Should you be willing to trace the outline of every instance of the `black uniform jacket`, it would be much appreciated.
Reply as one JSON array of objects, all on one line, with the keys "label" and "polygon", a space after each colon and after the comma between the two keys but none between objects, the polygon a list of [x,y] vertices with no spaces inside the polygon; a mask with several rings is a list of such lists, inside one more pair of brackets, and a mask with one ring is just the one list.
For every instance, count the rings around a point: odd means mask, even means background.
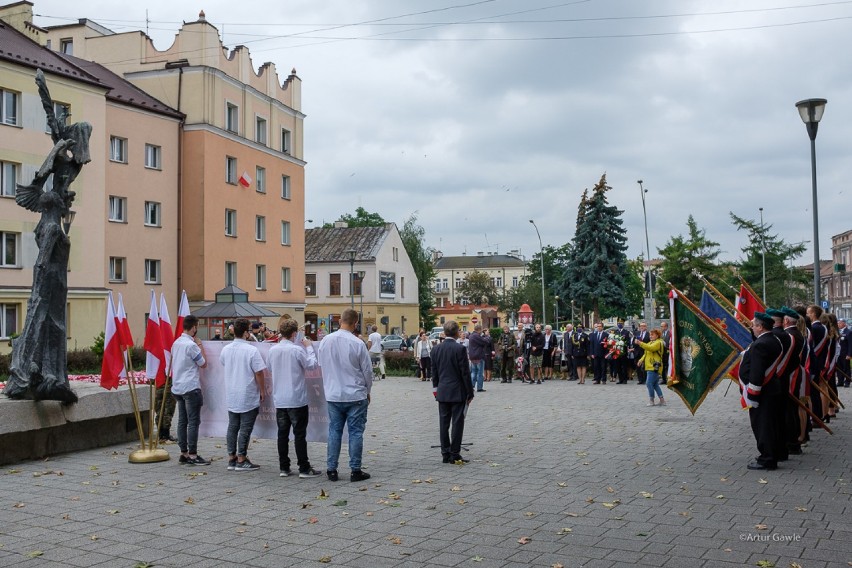
[{"label": "black uniform jacket", "polygon": [[447,338],[434,348],[431,355],[432,377],[433,387],[437,387],[437,401],[442,402],[466,402],[474,397],[474,390],[471,382],[470,365],[468,360],[467,349],[453,338]]}]

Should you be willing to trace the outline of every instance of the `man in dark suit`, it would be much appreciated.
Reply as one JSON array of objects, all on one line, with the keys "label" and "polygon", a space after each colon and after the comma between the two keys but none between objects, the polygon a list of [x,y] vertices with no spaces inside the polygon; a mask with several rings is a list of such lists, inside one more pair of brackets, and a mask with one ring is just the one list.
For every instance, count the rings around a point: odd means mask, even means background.
[{"label": "man in dark suit", "polygon": [[662,339],[664,348],[663,353],[663,374],[661,378],[664,383],[668,377],[669,357],[669,352],[671,348],[672,333],[668,328],[668,322],[664,321],[660,324],[662,335]]},{"label": "man in dark suit", "polygon": [[[789,372],[789,392],[794,396],[799,397],[804,392],[802,382],[805,378],[803,364],[807,351],[804,337],[796,325],[800,317],[796,311],[785,306],[780,309],[784,315],[783,324],[785,333],[790,337],[791,345],[791,352],[788,366]],[[802,420],[808,417],[804,413],[792,398],[787,397],[785,411],[786,415],[785,424],[785,437],[788,453],[796,455],[802,454],[800,435],[802,427]]]},{"label": "man in dark suit", "polygon": [[[784,329],[784,321],[785,313],[779,309],[768,308],[765,313],[773,318],[774,324],[771,331],[778,339],[782,346],[782,354],[781,359],[776,369],[776,376],[781,385],[782,393],[790,392],[790,376],[792,372],[793,360],[793,339]],[[789,397],[784,393],[782,400],[784,411],[777,416],[779,421],[777,427],[782,435],[778,438],[779,446],[776,453],[779,461],[786,461],[790,455],[787,443],[787,427],[786,412]],[[797,356],[794,363],[799,364]]]},{"label": "man in dark suit", "polygon": [[783,428],[779,427],[783,420],[785,392],[775,372],[782,358],[782,343],[771,331],[774,324],[772,316],[756,311],[752,326],[752,330],[756,338],[745,351],[739,369],[739,376],[743,393],[743,401],[749,409],[749,416],[752,430],[756,439],[759,455],[756,460],[748,464],[747,468],[754,470],[777,470],[778,451],[783,435]]},{"label": "man in dark suit", "polygon": [[604,346],[604,342],[608,341],[608,334],[603,331],[603,327],[601,321],[594,324],[595,331],[590,334],[589,339],[589,355],[592,359],[594,378],[594,384],[606,384],[606,371],[607,361],[605,358],[607,350]]},{"label": "man in dark suit", "polygon": [[621,336],[624,343],[624,352],[614,361],[618,384],[626,384],[628,381],[629,365],[633,364],[633,360],[628,360],[628,354],[626,351],[632,344],[631,335],[630,331],[625,327],[623,319],[618,319],[617,328],[613,333]]},{"label": "man in dark suit", "polygon": [[[445,339],[432,350],[431,360],[432,370],[433,394],[439,405],[439,424],[441,449],[444,463],[453,463],[462,464],[469,461],[460,454],[467,408],[474,396],[467,351],[463,344],[457,342],[459,330],[457,322],[450,320],[444,324]],[[452,437],[449,435],[452,424]]]}]

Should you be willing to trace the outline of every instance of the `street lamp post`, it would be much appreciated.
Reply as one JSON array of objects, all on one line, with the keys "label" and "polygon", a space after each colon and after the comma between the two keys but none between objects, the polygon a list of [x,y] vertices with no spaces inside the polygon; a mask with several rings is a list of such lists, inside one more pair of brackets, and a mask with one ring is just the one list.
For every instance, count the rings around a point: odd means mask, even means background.
[{"label": "street lamp post", "polygon": [[763,220],[763,207],[759,207],[760,215],[761,236],[762,260],[762,300],[764,305],[766,305],[766,277],[765,254],[765,232]]},{"label": "street lamp post", "polygon": [[542,303],[542,326],[546,325],[545,297],[544,268],[544,264],[543,260],[544,258],[543,246],[539,231],[533,219],[528,220],[534,227],[536,231],[540,245],[541,274]]},{"label": "street lamp post", "polygon": [[350,287],[351,307],[354,311],[354,264],[357,250],[353,249],[349,249],[345,251],[349,258],[350,264]]},{"label": "street lamp post", "polygon": [[358,271],[357,276],[358,274],[359,286],[360,302],[359,321],[362,326],[362,332],[363,330],[363,280],[365,276],[366,272],[364,271]]},{"label": "street lamp post", "polygon": [[[647,217],[645,197],[647,190],[643,188],[643,180],[636,180],[640,187],[640,193],[642,201],[645,234],[646,238],[646,252],[647,250],[645,275],[647,292],[647,298],[651,298],[652,296],[650,273],[650,250],[648,232]],[[648,318],[647,313],[644,317]]]},{"label": "street lamp post", "polygon": [[574,300],[571,300],[571,323],[574,324],[575,322],[575,304]]},{"label": "street lamp post", "polygon": [[559,328],[559,314],[558,309],[559,297],[557,294],[555,297],[555,324],[557,328],[558,331]]},{"label": "street lamp post", "polygon": [[806,99],[796,103],[799,114],[807,129],[811,144],[812,195],[813,205],[813,228],[814,238],[813,242],[814,254],[814,305],[820,305],[820,263],[819,254],[817,186],[815,141],[819,123],[823,115],[827,99]]}]

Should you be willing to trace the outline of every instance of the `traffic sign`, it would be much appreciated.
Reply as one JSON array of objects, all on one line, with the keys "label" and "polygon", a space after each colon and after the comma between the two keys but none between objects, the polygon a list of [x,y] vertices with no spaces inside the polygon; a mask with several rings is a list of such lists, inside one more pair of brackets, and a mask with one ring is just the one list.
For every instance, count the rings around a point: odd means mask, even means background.
[{"label": "traffic sign", "polygon": [[827,300],[822,300],[821,302],[821,306],[823,309],[824,310],[828,310],[830,305],[829,301]]}]

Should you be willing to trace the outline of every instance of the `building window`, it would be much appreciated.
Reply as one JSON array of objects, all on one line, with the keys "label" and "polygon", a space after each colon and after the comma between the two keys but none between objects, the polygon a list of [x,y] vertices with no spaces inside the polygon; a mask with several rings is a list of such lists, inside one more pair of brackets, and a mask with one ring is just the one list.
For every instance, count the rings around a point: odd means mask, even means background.
[{"label": "building window", "polygon": [[399,251],[397,247],[392,247],[393,260],[396,261],[400,260],[399,259]]},{"label": "building window", "polygon": [[110,136],[110,161],[121,163],[127,163],[127,140],[116,136]]},{"label": "building window", "polygon": [[281,199],[291,200],[291,181],[289,176],[282,175],[281,182]]},{"label": "building window", "polygon": [[[53,110],[55,118],[61,123],[62,123],[64,117],[70,116],[70,105],[64,103],[53,101]],[[52,131],[49,122],[46,116],[45,125],[45,133],[51,133]]]},{"label": "building window", "polygon": [[513,276],[512,279],[512,286],[513,288],[517,288],[519,285],[519,277],[517,276]]},{"label": "building window", "polygon": [[6,90],[0,90],[0,113],[0,120],[3,124],[12,125],[18,125],[18,118],[19,114],[18,110],[19,98],[19,93]]},{"label": "building window", "polygon": [[237,237],[237,219],[236,210],[226,209],[225,212],[225,235],[231,237]]},{"label": "building window", "polygon": [[109,215],[108,220],[112,222],[127,222],[127,201],[125,197],[109,196]]},{"label": "building window", "polygon": [[147,168],[161,170],[161,147],[159,146],[149,144],[145,144],[145,167]]},{"label": "building window", "polygon": [[440,292],[441,290],[441,281],[440,279],[436,279],[434,282],[435,288],[435,292]]},{"label": "building window", "polygon": [[362,282],[360,277],[359,279],[359,275],[356,271],[352,276],[350,280],[350,296],[362,296]]},{"label": "building window", "polygon": [[260,144],[267,145],[267,123],[266,119],[259,117],[256,117],[255,132],[255,141]]},{"label": "building window", "polygon": [[333,273],[329,275],[329,296],[341,296],[341,273]]},{"label": "building window", "polygon": [[498,288],[502,288],[503,286],[503,280],[502,276],[498,276],[495,280],[495,286]]},{"label": "building window", "polygon": [[256,225],[255,223],[256,231],[256,235],[255,237],[256,241],[266,242],[266,233],[265,216],[256,216]]},{"label": "building window", "polygon": [[60,52],[69,55],[73,55],[73,38],[65,38],[60,40]]},{"label": "building window", "polygon": [[225,261],[225,286],[237,286],[237,262]]},{"label": "building window", "polygon": [[8,339],[13,334],[17,334],[18,310],[18,304],[0,304],[0,338]]},{"label": "building window", "polygon": [[265,184],[266,176],[266,169],[258,166],[256,169],[256,191],[259,193],[266,193],[266,182]]},{"label": "building window", "polygon": [[290,222],[282,221],[281,224],[281,245],[291,245],[290,232]]},{"label": "building window", "polygon": [[226,130],[236,133],[240,132],[239,131],[238,127],[239,121],[239,110],[237,106],[231,103],[226,103],[226,109],[225,124]]},{"label": "building window", "polygon": [[126,258],[122,257],[109,257],[109,278],[110,282],[126,282]]},{"label": "building window", "polygon": [[291,134],[289,130],[282,128],[281,133],[281,150],[283,153],[290,154],[291,150]]},{"label": "building window", "polygon": [[0,232],[0,266],[5,267],[14,267],[18,266],[18,250],[19,234],[17,233],[5,232]]},{"label": "building window", "polygon": [[462,283],[462,278],[458,278],[458,276],[455,280],[455,288],[457,288],[461,287]]},{"label": "building window", "polygon": [[145,225],[152,227],[161,227],[161,204],[157,202],[145,201]]},{"label": "building window", "polygon": [[11,162],[0,161],[0,196],[13,197],[16,195],[16,186],[18,179],[18,173],[19,165]]},{"label": "building window", "polygon": [[317,281],[315,273],[309,273],[305,275],[305,287],[307,296],[317,296]]},{"label": "building window", "polygon": [[161,261],[153,259],[145,259],[145,284],[161,284]]},{"label": "building window", "polygon": [[448,278],[443,278],[442,281],[442,288],[443,290],[447,290],[449,289],[448,284]]},{"label": "building window", "polygon": [[266,290],[266,265],[256,265],[256,290]]},{"label": "building window", "polygon": [[[291,269],[287,267],[283,267],[281,273],[281,281],[282,291],[288,292],[291,291]],[[315,285],[315,279],[314,282]]]},{"label": "building window", "polygon": [[238,177],[237,174],[237,159],[233,157],[226,156],[226,183],[236,185]]},{"label": "building window", "polygon": [[405,281],[404,277],[400,277],[400,296],[401,298],[405,298]]}]

